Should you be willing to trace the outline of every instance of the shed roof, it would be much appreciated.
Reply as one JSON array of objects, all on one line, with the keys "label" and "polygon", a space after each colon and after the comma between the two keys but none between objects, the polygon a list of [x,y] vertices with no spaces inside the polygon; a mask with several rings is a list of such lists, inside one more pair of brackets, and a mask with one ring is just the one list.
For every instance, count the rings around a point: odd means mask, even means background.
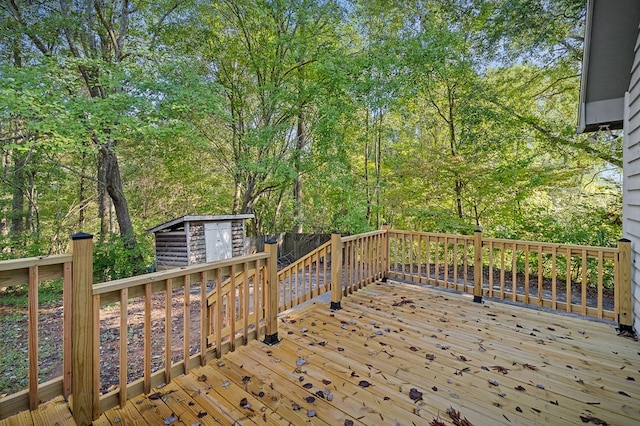
[{"label": "shed roof", "polygon": [[215,222],[245,219],[251,219],[256,216],[252,214],[237,214],[233,215],[187,215],[169,221],[147,230],[146,233],[153,233],[168,229],[176,229],[186,222]]},{"label": "shed roof", "polygon": [[595,131],[607,125],[609,129],[622,129],[624,114],[624,95],[629,88],[631,72],[634,56],[634,46],[639,34],[640,14],[640,2],[636,0],[588,0],[580,97],[578,132]]}]

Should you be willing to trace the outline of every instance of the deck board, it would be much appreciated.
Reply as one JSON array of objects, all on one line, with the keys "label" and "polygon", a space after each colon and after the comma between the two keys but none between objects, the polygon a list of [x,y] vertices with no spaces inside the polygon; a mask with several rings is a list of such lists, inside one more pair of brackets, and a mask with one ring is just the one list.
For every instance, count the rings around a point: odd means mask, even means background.
[{"label": "deck board", "polygon": [[[640,344],[632,339],[618,336],[613,324],[540,311],[489,300],[482,304],[473,303],[469,297],[427,287],[389,281],[383,284],[372,284],[342,300],[343,309],[331,313],[326,302],[311,302],[282,313],[278,325],[281,342],[271,347],[255,341],[185,375],[176,377],[173,382],[151,392],[163,397],[154,400],[142,395],[132,398],[124,408],[112,409],[100,417],[96,425],[162,424],[170,417],[177,419],[174,424],[231,425],[285,425],[292,424],[343,425],[349,419],[355,424],[425,425],[438,417],[445,424],[453,424],[446,411],[453,408],[475,425],[495,425],[584,424],[591,419],[593,424],[628,425],[640,423]],[[62,400],[55,405],[0,421],[0,426],[40,424],[73,424]],[[410,395],[412,387],[422,393],[422,399],[413,401]],[[250,406],[240,406],[245,397]]]}]

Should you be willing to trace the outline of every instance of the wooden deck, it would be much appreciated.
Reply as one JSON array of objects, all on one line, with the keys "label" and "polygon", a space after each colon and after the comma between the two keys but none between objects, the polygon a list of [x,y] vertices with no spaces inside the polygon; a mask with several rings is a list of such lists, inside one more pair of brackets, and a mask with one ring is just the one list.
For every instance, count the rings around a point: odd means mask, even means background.
[{"label": "wooden deck", "polygon": [[[640,344],[633,339],[617,336],[613,325],[489,301],[476,305],[469,296],[389,281],[384,284],[373,284],[342,300],[342,310],[330,313],[327,302],[305,304],[281,315],[278,332],[282,342],[270,348],[257,340],[181,377],[150,395],[134,397],[123,409],[114,409],[101,416],[95,425],[230,424],[411,425],[444,424],[469,424],[451,419],[458,414],[474,425],[602,424],[617,425],[640,424]],[[63,400],[44,404],[38,412],[24,413],[0,422],[0,426],[34,424],[74,424]]]}]

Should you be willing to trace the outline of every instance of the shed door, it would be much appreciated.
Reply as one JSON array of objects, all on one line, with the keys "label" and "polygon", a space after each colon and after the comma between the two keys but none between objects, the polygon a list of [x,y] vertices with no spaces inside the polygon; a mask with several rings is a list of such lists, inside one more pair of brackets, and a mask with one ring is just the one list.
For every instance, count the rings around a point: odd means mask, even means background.
[{"label": "shed door", "polygon": [[205,223],[205,238],[206,262],[230,258],[232,257],[232,241],[231,222],[221,222],[217,223]]}]

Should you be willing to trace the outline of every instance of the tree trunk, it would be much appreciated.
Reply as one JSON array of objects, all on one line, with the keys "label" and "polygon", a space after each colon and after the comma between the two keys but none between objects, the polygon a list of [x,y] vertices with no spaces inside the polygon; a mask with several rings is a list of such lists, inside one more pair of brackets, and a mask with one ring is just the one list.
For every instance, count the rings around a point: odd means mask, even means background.
[{"label": "tree trunk", "polygon": [[370,113],[368,109],[367,109],[365,137],[364,158],[364,167],[365,189],[365,194],[367,206],[365,217],[366,222],[370,224],[371,212],[372,214],[371,202],[371,190],[369,186],[369,148],[370,126]]},{"label": "tree trunk", "polygon": [[79,183],[79,206],[78,225],[78,229],[80,230],[84,229],[85,223],[85,206],[86,208],[85,200],[86,196],[85,195],[86,188],[85,187],[85,179],[86,169],[85,165],[86,155],[84,152],[81,155],[82,161],[80,182]]},{"label": "tree trunk", "polygon": [[303,222],[304,220],[302,215],[303,193],[303,183],[301,165],[301,158],[302,152],[306,144],[306,140],[304,120],[304,112],[301,110],[297,118],[296,140],[297,142],[294,154],[294,165],[296,174],[296,178],[293,184],[293,192],[294,202],[293,221],[294,223],[292,233],[303,233]]},{"label": "tree trunk", "polygon": [[[451,153],[454,158],[458,156],[456,146],[457,142],[456,140],[454,118],[454,89],[447,84],[448,96],[448,117],[447,121],[450,135],[450,145]],[[464,183],[460,178],[456,176],[454,191],[456,199],[457,216],[461,219],[463,218],[462,197],[462,192],[464,187]],[[457,171],[455,175],[459,175]]]},{"label": "tree trunk", "polygon": [[26,162],[22,154],[13,151],[13,166],[12,187],[13,194],[12,197],[11,222],[11,231],[14,241],[18,241],[25,229],[24,224],[25,213],[24,208],[24,200],[25,196],[24,192],[25,176],[24,170]]},{"label": "tree trunk", "polygon": [[98,238],[98,242],[102,243],[109,232],[109,195],[106,188],[108,181],[106,170],[106,163],[102,148],[98,155],[97,176],[98,214],[100,222],[100,232]]},{"label": "tree trunk", "polygon": [[129,211],[128,203],[124,194],[123,188],[117,156],[113,150],[114,142],[100,146],[100,154],[101,162],[104,167],[106,189],[113,203],[120,232],[125,248],[130,251],[129,255],[130,259],[134,266],[133,271],[135,276],[136,275],[144,272],[144,264],[142,256],[140,252],[136,250],[137,246],[137,242]]},{"label": "tree trunk", "polygon": [[376,182],[376,216],[375,229],[380,229],[381,195],[381,161],[382,151],[381,147],[382,141],[382,136],[383,114],[380,114],[380,120],[378,128],[376,134],[376,156],[375,160]]}]

